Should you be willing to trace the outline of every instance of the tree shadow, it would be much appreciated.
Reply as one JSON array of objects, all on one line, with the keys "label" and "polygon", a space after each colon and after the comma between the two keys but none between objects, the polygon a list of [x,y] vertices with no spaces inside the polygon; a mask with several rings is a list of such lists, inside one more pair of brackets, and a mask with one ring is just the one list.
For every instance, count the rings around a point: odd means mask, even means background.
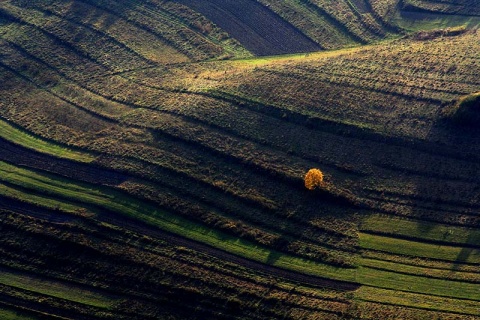
[{"label": "tree shadow", "polygon": [[[478,234],[476,234],[472,232],[470,232],[467,240],[466,242],[470,245],[468,246],[464,246],[461,250],[456,259],[453,268],[453,270],[459,270],[461,264],[470,263],[469,259],[472,255],[476,255],[480,257],[480,242],[478,238]],[[479,246],[477,248],[473,247],[472,243]]]},{"label": "tree shadow", "polygon": [[[412,158],[411,168],[414,173],[411,179],[415,186],[415,190],[411,200],[411,215],[419,220],[417,229],[421,234],[428,235],[435,227],[435,223],[442,225],[451,225],[465,228],[465,232],[469,232],[468,236],[457,257],[453,269],[458,269],[460,264],[467,263],[473,254],[479,254],[480,242],[476,233],[470,232],[467,228],[476,228],[480,226],[478,215],[480,208],[480,166],[477,160],[479,158],[477,153],[480,149],[480,136],[477,131],[455,125],[440,115],[440,110],[438,118],[432,125],[426,138],[419,146],[416,158]],[[447,230],[442,238],[436,240],[443,241],[448,245],[450,235]],[[422,220],[434,223],[421,223]]]},{"label": "tree shadow", "polygon": [[266,263],[266,264],[270,265],[274,265],[282,255],[280,252],[274,251],[270,251],[270,252],[267,258]]},{"label": "tree shadow", "polygon": [[418,231],[423,234],[427,234],[431,232],[434,228],[434,226],[433,224],[417,223],[417,231]]}]

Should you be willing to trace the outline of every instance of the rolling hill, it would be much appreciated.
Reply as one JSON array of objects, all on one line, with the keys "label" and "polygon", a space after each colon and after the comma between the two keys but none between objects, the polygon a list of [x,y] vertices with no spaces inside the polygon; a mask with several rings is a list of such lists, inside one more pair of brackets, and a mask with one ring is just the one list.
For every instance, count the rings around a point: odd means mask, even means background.
[{"label": "rolling hill", "polygon": [[[480,56],[479,5],[475,1],[285,0],[200,1],[8,0],[0,2],[0,319],[474,319],[480,316],[480,145],[478,126],[457,119],[478,112],[474,100],[480,89]],[[316,190],[305,189],[304,176],[311,167],[322,170],[324,181]]]}]

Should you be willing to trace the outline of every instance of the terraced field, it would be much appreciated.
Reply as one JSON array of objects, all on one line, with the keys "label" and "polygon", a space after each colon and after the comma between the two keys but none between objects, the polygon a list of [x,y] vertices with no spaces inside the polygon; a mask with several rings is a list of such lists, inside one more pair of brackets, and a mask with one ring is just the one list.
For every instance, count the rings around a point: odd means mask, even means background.
[{"label": "terraced field", "polygon": [[177,0],[177,2],[184,4],[202,13],[246,46],[249,50],[258,55],[265,55],[317,51],[322,48],[330,49],[375,41],[390,36],[398,30],[387,23],[385,18],[375,11],[368,1],[350,1],[344,0],[333,3],[329,1],[299,1],[295,0],[281,1],[264,0],[260,1],[249,0],[237,1],[203,1]]},{"label": "terraced field", "polygon": [[447,14],[455,14],[475,16],[480,16],[480,6],[478,2],[473,0],[450,0],[446,1],[424,0],[403,0],[402,3],[403,8],[407,10],[416,11],[435,12]]},{"label": "terraced field", "polygon": [[248,0],[226,0],[197,1],[191,0],[181,0],[179,3],[185,4],[204,15],[241,42],[248,49],[254,53],[260,55],[265,55],[282,54],[296,52],[303,52],[318,51],[320,46],[293,27],[287,22],[266,7],[256,1]]},{"label": "terraced field", "polygon": [[[126,1],[87,0],[57,1],[10,1],[0,1],[0,282],[0,318],[135,319],[474,319],[480,316],[480,144],[477,127],[453,121],[459,101],[480,90],[480,32],[474,24],[453,29],[409,33],[392,23],[405,11],[432,1],[381,2],[372,0],[338,1]],[[303,178],[310,168],[322,169],[325,183],[314,191],[305,188]],[[476,8],[474,3],[449,1],[451,7]],[[254,55],[301,52],[297,54],[263,57]],[[239,5],[252,14],[240,15]],[[293,39],[280,44],[279,38]]]}]

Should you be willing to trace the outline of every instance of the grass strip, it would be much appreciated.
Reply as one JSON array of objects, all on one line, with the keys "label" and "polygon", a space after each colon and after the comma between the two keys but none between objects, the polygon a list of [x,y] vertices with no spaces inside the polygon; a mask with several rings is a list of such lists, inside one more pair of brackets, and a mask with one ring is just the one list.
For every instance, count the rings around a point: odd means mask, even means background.
[{"label": "grass strip", "polygon": [[414,241],[398,239],[390,237],[369,234],[363,233],[359,233],[360,245],[362,248],[375,250],[402,255],[428,258],[444,260],[460,263],[480,264],[480,249],[476,249],[457,246],[440,245],[423,243]]},{"label": "grass strip", "polygon": [[401,291],[426,294],[435,296],[474,300],[475,301],[480,301],[480,285],[475,283],[470,283],[441,279],[437,279],[403,274],[366,267],[359,267],[357,281],[362,284],[374,287],[386,289],[392,289]]},{"label": "grass strip", "polygon": [[[236,66],[245,67],[251,67],[275,64],[283,65],[285,63],[289,63],[298,61],[305,62],[313,61],[314,60],[330,58],[355,53],[369,49],[375,47],[372,45],[365,45],[361,46],[355,46],[348,48],[337,49],[320,51],[307,53],[299,53],[275,55],[267,56],[255,57],[251,57],[235,59],[231,59],[229,62]],[[386,40],[383,42],[387,42],[390,40]]]},{"label": "grass strip", "polygon": [[[142,202],[119,191],[109,188],[96,186],[77,182],[50,174],[40,173],[0,162],[0,180],[4,180],[10,184],[47,195],[37,197],[34,202],[46,205],[45,201],[50,201],[47,196],[65,198],[88,206],[92,205],[142,220],[166,230],[213,246],[231,253],[267,264],[308,274],[322,276],[333,279],[353,281],[375,287],[429,294],[450,297],[476,300],[480,300],[480,286],[476,284],[417,276],[365,267],[360,267],[356,270],[337,268],[282,254],[195,223],[186,219],[165,212],[147,203]],[[27,194],[15,193],[17,197],[24,198]],[[33,201],[27,197],[26,201]]]},{"label": "grass strip", "polygon": [[32,192],[25,190],[21,190],[10,186],[0,182],[0,194],[10,198],[17,199],[23,201],[27,198],[29,203],[38,204],[42,204],[42,206],[53,209],[58,209],[66,213],[73,213],[79,211],[84,208],[75,205],[77,204],[70,203],[66,201],[61,201],[46,197],[38,193]]},{"label": "grass strip", "polygon": [[409,31],[420,31],[442,29],[458,27],[463,26],[469,29],[475,29],[480,27],[480,17],[476,16],[455,15],[438,13],[412,12],[402,12],[395,18],[394,23],[400,27]]},{"label": "grass strip", "polygon": [[13,310],[7,309],[1,306],[0,307],[0,319],[5,320],[31,320],[38,319],[32,316],[28,316],[21,313],[17,312]]},{"label": "grass strip", "polygon": [[392,216],[372,215],[363,219],[360,229],[362,231],[378,232],[386,234],[399,235],[412,238],[413,239],[425,239],[425,240],[442,242],[454,244],[466,244],[474,246],[480,246],[480,230],[476,229],[453,226],[427,222],[402,219]]},{"label": "grass strip", "polygon": [[463,314],[478,316],[480,308],[480,303],[475,301],[453,299],[428,295],[405,292],[393,290],[389,290],[366,286],[364,286],[355,292],[355,298],[364,301],[394,305],[437,311],[452,312]]},{"label": "grass strip", "polygon": [[60,145],[46,141],[31,134],[12,125],[6,121],[0,118],[0,137],[27,148],[31,149],[57,157],[70,159],[76,161],[88,163],[94,161],[95,157],[85,152],[78,151],[64,147]]},{"label": "grass strip", "polygon": [[[240,256],[267,264],[307,274],[315,275],[339,280],[354,281],[355,277],[355,270],[335,267],[283,254],[252,243],[223,233],[161,210],[153,205],[143,202],[124,193],[110,188],[97,186],[78,182],[50,174],[40,173],[11,165],[0,161],[0,179],[8,183],[40,193],[48,196],[64,198],[88,206],[92,205],[144,221],[165,230],[212,246]],[[22,200],[31,202],[27,197]],[[36,201],[44,201],[37,197]],[[40,202],[43,206],[47,203]]]},{"label": "grass strip", "polygon": [[402,264],[397,262],[391,262],[382,260],[372,259],[362,257],[359,261],[359,264],[365,267],[370,267],[394,272],[434,278],[471,282],[476,282],[480,284],[480,273],[474,273],[455,270],[455,265],[453,265],[451,270],[443,269],[438,269],[430,267],[425,267]]},{"label": "grass strip", "polygon": [[0,283],[4,285],[50,296],[100,308],[109,309],[116,300],[112,297],[110,297],[72,285],[65,284],[55,281],[40,279],[39,278],[21,273],[14,273],[0,268]]}]

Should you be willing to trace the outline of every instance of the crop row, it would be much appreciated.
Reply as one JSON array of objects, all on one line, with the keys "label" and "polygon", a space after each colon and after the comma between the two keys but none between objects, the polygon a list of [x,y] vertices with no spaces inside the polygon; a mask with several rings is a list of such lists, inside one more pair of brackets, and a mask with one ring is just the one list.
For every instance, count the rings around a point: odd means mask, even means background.
[{"label": "crop row", "polygon": [[[68,3],[63,3],[43,1],[28,4],[29,12],[33,12],[32,16],[38,15],[37,11],[48,17],[54,17],[49,22],[57,27],[51,29],[53,33],[62,35],[63,31],[58,32],[57,28],[63,24],[67,23],[71,27],[76,26],[78,30],[84,31],[83,35],[78,33],[74,40],[77,44],[85,46],[91,40],[88,36],[93,33],[95,37],[103,36],[105,43],[100,43],[100,47],[106,49],[108,45],[112,47],[112,42],[130,51],[134,59],[138,60],[139,56],[151,62],[164,64],[190,61],[187,57],[168,44],[159,37],[133,24],[118,16],[106,12],[97,7],[76,1]],[[110,59],[124,63],[118,59],[120,57],[110,55]],[[90,12],[89,16],[83,16],[80,12]],[[38,25],[41,20],[34,19],[33,21]]]},{"label": "crop row", "polygon": [[[206,243],[224,250],[262,262],[269,261],[268,257],[275,252],[267,249],[263,246],[257,246],[250,242],[238,243],[235,238],[224,234],[194,221],[197,216],[204,216],[208,213],[198,209],[187,202],[178,199],[176,195],[161,195],[158,199],[160,206],[149,205],[121,192],[85,184],[71,185],[67,187],[68,180],[47,175],[36,174],[32,171],[25,171],[2,163],[2,170],[6,176],[2,180],[9,184],[13,184],[22,188],[52,195],[57,198],[65,198],[84,205],[101,207],[105,210],[146,221],[161,228],[177,234],[182,234],[189,238]],[[280,255],[272,263],[281,267],[315,274],[325,272],[335,277],[334,269],[338,275],[344,275],[348,280],[349,270],[341,270],[325,265],[315,263],[311,260],[307,262],[292,256]],[[164,208],[188,215],[189,221],[179,216],[164,211]],[[332,260],[332,263],[341,264],[345,262]],[[301,254],[297,248],[296,253]]]},{"label": "crop row", "polygon": [[[134,90],[129,90],[132,91]],[[107,87],[106,85],[105,87]]]},{"label": "crop row", "polygon": [[452,226],[435,223],[430,223],[423,221],[418,221],[406,219],[401,219],[394,217],[373,215],[363,219],[360,228],[361,231],[370,232],[401,237],[409,237],[415,240],[423,240],[427,242],[441,243],[474,247],[480,243],[480,231],[477,229],[472,229],[461,227]]},{"label": "crop row", "polygon": [[[34,26],[57,43],[61,43],[77,52],[81,55],[91,59],[111,70],[118,71],[122,71],[126,69],[147,67],[151,65],[149,61],[124,44],[118,41],[114,38],[104,33],[77,23],[69,21],[59,16],[51,14],[47,16],[42,12],[20,9],[14,6],[4,5],[3,8],[7,10],[11,17],[28,25]],[[102,46],[102,51],[97,49]]]},{"label": "crop row", "polygon": [[[153,250],[158,253],[158,249],[165,250],[163,249],[157,245],[152,246],[152,245],[148,243],[148,239],[144,237],[144,241],[140,238],[137,240],[132,240],[134,239],[129,240],[129,245],[133,244],[137,245],[145,250],[146,249],[150,250],[149,248],[153,248],[151,250]],[[209,284],[208,283],[209,290],[213,290],[215,281],[212,275],[206,276],[198,273],[200,270],[196,271],[193,273],[189,271],[185,270],[186,272],[186,276],[188,273],[188,277],[192,277],[192,276],[196,277],[198,275],[203,282],[208,278]],[[114,250],[111,252],[116,252],[118,251],[120,255],[123,252],[125,252],[123,248],[123,244],[121,250],[116,249],[115,250],[116,246],[112,244],[107,245],[104,240],[98,239],[91,243],[94,243],[100,247],[97,248],[108,248],[109,251]],[[196,266],[197,269],[201,264],[197,263],[192,264],[192,260],[189,258],[184,259],[180,256],[186,253],[191,252],[189,251],[182,251],[182,253],[179,257],[179,252],[173,251],[172,254],[174,255],[169,257],[175,257],[176,260],[179,259],[186,262],[188,261],[190,266]],[[76,238],[75,233],[78,232],[75,227],[74,229],[70,228],[67,232],[70,234],[69,241],[73,241]],[[418,282],[418,279],[416,284],[415,282],[415,287],[409,288],[409,290],[413,290],[414,292],[418,290],[422,291],[425,289],[421,289],[423,281]],[[363,269],[362,267],[361,279],[369,279],[369,278],[368,274],[370,273],[369,269]],[[25,222],[25,227],[29,228],[30,232],[34,231],[35,230],[39,230],[34,232],[34,234],[37,234],[41,229],[43,232],[43,228],[39,229],[32,229],[33,226],[27,222],[26,224]],[[403,285],[413,285],[413,283],[409,280],[415,280],[413,279],[409,279],[407,276],[405,279],[401,280],[402,283],[406,283]],[[184,269],[176,267],[175,267],[170,263],[168,267],[168,270],[184,270]],[[161,279],[168,279],[170,276],[169,272],[164,272],[163,271]],[[43,253],[41,252],[46,250],[35,249],[36,245],[35,247],[29,248],[32,250],[36,250],[34,251],[38,254],[42,254]],[[450,308],[443,306],[445,307],[438,307],[433,309],[436,309],[450,311],[454,311],[449,309]],[[103,235],[102,238],[104,238],[107,230],[102,230],[102,232],[97,232],[94,234]],[[12,234],[9,233],[8,228],[4,234],[10,239],[12,239]],[[65,267],[69,268],[68,267],[69,263],[63,262],[57,265]],[[334,304],[322,302],[321,303],[323,309],[325,306],[329,305],[333,306]],[[18,222],[15,224],[17,225],[15,233],[15,235],[17,238],[19,233],[18,230]],[[65,261],[70,261],[68,260],[72,258],[68,255],[61,258],[63,259],[61,260],[66,259]],[[175,276],[177,280],[175,280],[180,282],[185,283],[185,280],[181,281],[181,277],[177,276]],[[56,276],[57,277],[61,276],[62,273],[59,271],[57,271]],[[407,305],[415,305],[415,301],[411,301],[411,302],[406,304]],[[60,237],[62,233],[57,234],[57,232],[54,232],[55,237],[58,236]],[[453,284],[452,282],[449,282],[449,287],[451,290]],[[113,269],[114,274],[117,274],[117,268]],[[143,259],[146,253],[144,252],[141,256],[142,260]],[[224,281],[220,283],[232,283],[231,280],[226,282]],[[433,280],[429,280],[426,284],[431,284]],[[466,295],[470,291],[467,287],[468,290],[464,291]],[[222,272],[223,274],[227,269],[228,271],[228,268],[224,268]],[[302,303],[304,303],[307,301],[305,299],[301,299]],[[466,289],[465,285],[462,285],[462,290]],[[245,290],[245,286],[244,284],[240,286]],[[131,268],[128,274],[132,275]],[[224,274],[221,278],[221,279],[225,279],[225,275]],[[53,229],[49,227],[50,233],[51,233]],[[195,281],[195,285],[197,286],[200,284],[196,282]],[[103,225],[102,229],[105,229],[106,225]],[[377,281],[378,283],[379,279],[377,277],[375,281]],[[137,273],[133,273],[134,276],[137,276]],[[140,259],[137,255],[135,259]],[[451,292],[454,294],[456,292],[455,290]],[[395,303],[402,305],[403,304],[398,302]],[[9,252],[15,252],[15,250],[11,251],[6,251]],[[271,291],[272,296],[274,293],[274,291]],[[120,279],[123,279],[124,276],[121,276]],[[110,272],[112,272],[111,266],[110,268]],[[143,287],[145,291],[147,287]],[[245,297],[245,293],[241,295]],[[215,266],[215,263],[213,263],[212,266]],[[209,281],[214,281],[213,284]],[[391,286],[392,285],[396,286],[392,282]],[[257,292],[256,289],[254,289],[254,292]],[[412,299],[414,299],[414,297],[412,294]],[[118,231],[114,232],[118,234]],[[116,236],[116,239],[118,239],[118,236]],[[104,268],[100,268],[101,271]],[[374,274],[377,274],[376,270]],[[94,279],[90,279],[91,282]],[[110,287],[110,285],[109,284],[109,288],[114,289]],[[214,296],[216,295],[212,295],[212,299]],[[283,296],[277,296],[280,298]],[[42,244],[37,244],[37,246],[40,245]],[[37,264],[38,262],[38,258],[37,258]],[[157,259],[157,264],[159,260]],[[403,303],[405,306],[405,301]],[[18,216],[15,218],[18,219]],[[97,267],[99,266],[96,263]],[[375,289],[373,290],[377,290],[379,289]],[[144,232],[141,233],[145,234]],[[369,282],[370,280],[366,281]],[[318,303],[318,300],[317,302],[314,303]],[[289,306],[288,304],[285,305]],[[81,229],[78,230],[81,231]],[[134,252],[131,253],[134,254]],[[81,280],[84,281],[86,280]],[[98,282],[97,285],[98,287]],[[204,293],[207,294],[209,293]]]},{"label": "crop row", "polygon": [[[443,286],[444,280],[435,280],[432,278],[421,280],[414,276],[396,273],[394,278],[392,272],[379,271],[378,267],[372,268],[365,268],[363,266],[357,274],[357,279],[363,283],[376,286],[387,286],[388,288],[401,289],[405,289],[405,286],[412,286],[412,288],[408,287],[408,291],[413,290],[413,292],[425,292],[424,290],[433,283]],[[4,171],[8,173],[5,177],[10,181],[16,184],[20,183],[24,187],[30,186],[30,177],[37,179],[36,185],[41,184],[43,189],[50,193],[54,191],[56,186],[63,183],[60,181],[49,181],[52,185],[51,187],[46,185],[42,182],[45,179],[36,174],[29,173],[27,177],[17,176],[17,173],[23,175],[24,170],[18,171],[18,168],[14,173],[7,165]],[[400,246],[396,244],[386,249],[389,252],[396,252],[391,248],[405,248],[408,250],[415,246],[417,252],[421,255],[426,254],[421,252],[434,252],[427,248],[429,245],[425,245],[409,243],[408,245],[402,245]],[[462,290],[459,291],[455,289],[449,295],[453,297],[465,297],[465,298],[474,296],[474,286],[472,289],[468,289],[466,284],[462,284]],[[94,200],[101,196],[97,191],[88,191],[90,199],[100,205],[109,207],[109,205],[100,200]],[[441,251],[437,250],[435,257],[439,257],[447,259],[452,259],[450,249]],[[373,237],[362,234],[361,237],[361,247],[370,248],[369,239]],[[74,199],[81,199],[77,197],[85,197],[82,195],[77,195],[76,190],[74,190],[70,184],[71,191],[68,191],[68,195]],[[373,244],[375,249],[379,249],[379,246],[382,242],[384,246],[392,241],[378,241],[374,239]],[[378,277],[378,272],[391,280],[385,283],[383,277]],[[116,201],[121,207],[124,201],[117,197],[116,196]],[[457,284],[449,281],[448,285],[452,288],[456,288]],[[81,185],[74,188],[76,189],[83,190],[83,194],[87,194]],[[116,212],[125,211],[117,205]],[[191,231],[184,233],[195,238]],[[135,204],[132,200],[128,200],[129,205]],[[466,258],[470,262],[471,259],[475,259],[473,255],[472,257]],[[229,247],[230,251],[235,251],[233,247]],[[374,278],[370,277],[375,273],[377,276]],[[284,259],[280,255],[277,259]],[[227,243],[224,237],[223,244]],[[281,266],[285,263],[279,261]],[[396,240],[396,242],[402,242],[402,240]],[[323,275],[326,270],[322,269]],[[452,253],[457,255],[456,251]],[[142,208],[146,208],[144,204]],[[185,226],[185,222],[181,224]],[[477,260],[472,260],[472,263]],[[127,208],[126,211],[131,210]],[[21,183],[19,179],[23,181]]]},{"label": "crop row", "polygon": [[[368,287],[363,287],[358,291],[356,295],[359,300],[371,302],[364,305],[360,304],[356,307],[364,312],[370,312],[374,313],[377,311],[388,316],[388,311],[390,311],[390,318],[387,316],[381,318],[394,319],[398,317],[416,319],[430,319],[437,316],[443,319],[466,319],[477,314],[478,302],[439,297],[424,295],[414,294],[406,292]],[[374,302],[386,304],[381,307]],[[385,305],[393,306],[390,308],[385,308]],[[365,308],[372,308],[368,311],[363,309]],[[408,307],[404,309],[399,306]]]},{"label": "crop row", "polygon": [[351,2],[344,0],[333,3],[321,0],[309,0],[304,2],[312,4],[316,6],[336,19],[343,26],[344,26],[352,33],[363,41],[368,42],[385,36],[386,35],[383,29],[383,26],[379,25],[372,15],[368,13],[360,14],[355,6]]},{"label": "crop row", "polygon": [[[130,157],[132,157],[132,151],[133,153],[138,152],[128,148],[127,145],[124,145],[123,152],[127,151],[131,154]],[[164,162],[164,166],[170,167],[171,168],[175,168],[171,166],[173,165],[172,161],[167,161],[169,162]],[[100,147],[103,146],[103,143],[97,146],[97,143],[95,143],[89,147],[95,149],[96,147]],[[143,156],[139,159],[141,159],[148,155],[147,150],[143,149],[142,154]],[[307,225],[302,229],[305,231],[312,227]],[[185,165],[187,164],[185,162],[181,162],[183,169],[184,170],[186,169]],[[155,152],[152,148],[152,155],[157,155],[158,158],[158,152]],[[251,219],[253,218],[255,222],[255,215],[259,213],[258,212],[256,213],[251,215]],[[246,210],[246,212],[250,212],[252,210],[251,208]],[[246,218],[249,216],[243,215],[242,214],[242,218]],[[171,180],[173,178],[168,178],[167,181]],[[197,175],[192,172],[193,176]],[[217,200],[217,204],[216,204],[218,207],[218,197]],[[296,228],[292,228],[292,230],[298,229]],[[177,149],[179,146],[177,142],[177,144]],[[316,237],[317,241],[320,239]],[[158,165],[158,162],[154,162],[157,163]],[[156,178],[159,179],[160,181],[160,178]],[[297,221],[300,222],[301,224],[301,221]],[[236,223],[232,224],[235,225]],[[293,224],[296,225],[296,224],[297,223]],[[164,156],[166,155],[165,153]],[[231,169],[231,164],[230,167]],[[191,190],[190,193],[192,192]]]},{"label": "crop row", "polygon": [[[228,307],[232,312],[238,308],[250,314],[256,309],[257,314],[262,313],[273,315],[277,312],[299,312],[303,309],[320,314],[326,312],[332,316],[346,307],[340,294],[298,287],[293,292],[291,284],[259,277],[234,265],[214,260],[192,250],[177,248],[154,239],[88,220],[74,228],[3,213],[2,234],[2,243],[9,239],[9,245],[1,247],[6,251],[1,263],[17,268],[26,268],[41,275],[55,278],[62,282],[66,280],[90,287],[94,284],[103,290],[115,291],[120,303],[115,304],[111,311],[117,313],[128,310],[124,302],[127,298],[132,309],[127,313],[139,312],[140,317],[144,317],[151,312],[162,312],[158,308],[137,310],[137,305],[142,302],[151,306],[159,302],[165,307],[164,303],[168,301],[172,308],[180,304],[179,295],[190,297],[188,310],[198,308],[204,312],[213,313]],[[71,269],[83,269],[83,274],[88,276],[71,279]],[[17,251],[13,250],[12,243],[29,243],[28,249]],[[41,264],[48,260],[58,262],[55,267],[44,270]],[[77,247],[77,253],[65,252],[63,248],[69,243]],[[262,309],[255,308],[255,301],[263,297],[267,302]],[[280,298],[285,304],[281,311],[272,308]],[[91,263],[75,265],[78,258],[85,258]],[[160,285],[169,289],[162,294],[157,289]],[[37,286],[36,290],[41,290],[45,294],[46,286]],[[202,301],[202,297],[209,295],[210,303]],[[111,263],[111,256],[117,257],[115,265]],[[43,226],[49,226],[49,234],[45,233]],[[133,280],[142,286],[131,286]],[[91,232],[102,232],[94,237]],[[193,288],[202,288],[202,293]],[[16,232],[11,227],[15,223]],[[148,265],[143,261],[151,261]]]},{"label": "crop row", "polygon": [[[189,23],[184,23],[184,17],[177,17],[170,11],[165,10],[163,6],[153,1],[147,3],[139,1],[118,1],[114,4],[104,0],[81,0],[85,2],[121,17],[129,22],[154,34],[161,38],[181,52],[195,60],[203,60],[226,55],[221,45],[203,36],[199,30],[192,29]],[[237,44],[238,51],[243,51]],[[177,6],[174,2],[170,6]]]},{"label": "crop row", "polygon": [[[105,143],[116,137],[112,136],[107,139],[109,140],[105,140],[106,138],[101,138],[106,141],[101,143],[100,141],[98,142],[102,144],[92,143],[94,144],[90,143],[88,147],[91,149],[97,150],[98,151],[102,151],[102,149],[98,149],[105,145]],[[171,167],[174,162],[171,161],[175,159],[171,159],[170,161],[166,162],[164,162],[165,164]],[[185,171],[186,167],[185,168],[186,163],[184,161],[183,164],[178,163],[184,168],[181,170]],[[127,145],[124,145],[123,152],[124,153],[128,150]],[[167,119],[172,119],[173,121],[173,118],[169,117],[165,119],[165,115],[161,118],[165,121]],[[143,156],[143,157],[147,155],[145,148],[142,152]],[[158,154],[158,152],[155,152],[152,148],[152,154]],[[192,172],[191,174],[195,175],[199,173]],[[164,157],[168,154],[164,153],[163,153]],[[147,122],[144,123],[148,123],[148,120]],[[68,99],[68,97],[65,98]],[[129,151],[130,152],[134,150]],[[179,161],[174,161],[177,162]]]},{"label": "crop row", "polygon": [[[107,87],[106,85],[105,87]],[[133,90],[132,89],[132,91],[133,91]]]},{"label": "crop row", "polygon": [[480,7],[477,1],[471,0],[454,0],[446,1],[424,0],[406,0],[403,4],[404,9],[412,11],[418,11],[435,12],[445,14],[449,14],[476,15],[480,15]]},{"label": "crop row", "polygon": [[249,50],[257,55],[267,55],[317,51],[321,48],[318,45],[286,21],[282,19],[261,4],[255,1],[246,0],[231,2],[212,0],[202,2],[183,0],[179,2],[201,13],[235,38]]},{"label": "crop row", "polygon": [[[465,48],[476,47],[474,32],[432,41],[403,40],[329,57],[298,57],[264,60],[227,61],[154,67],[138,64],[138,69],[125,73],[115,69],[101,56],[113,50],[126,58],[134,51],[145,56],[133,43],[86,20],[77,20],[61,6],[57,8],[50,2],[37,11],[51,15],[27,15],[28,10],[4,6],[12,21],[0,24],[1,47],[2,117],[26,130],[4,124],[2,134],[21,144],[37,148],[28,131],[61,144],[40,143],[38,149],[61,156],[63,145],[69,145],[68,153],[82,160],[84,156],[73,146],[88,151],[88,161],[97,158],[74,176],[68,170],[79,166],[4,145],[6,161],[26,165],[34,170],[13,169],[3,162],[1,193],[8,198],[25,199],[71,212],[82,206],[120,228],[130,222],[105,211],[142,212],[141,219],[151,220],[151,208],[162,208],[185,226],[200,225],[178,231],[183,235],[266,263],[298,269],[306,259],[346,265],[365,265],[357,269],[332,269],[315,264],[299,271],[333,277],[357,272],[357,281],[372,286],[409,291],[412,295],[401,301],[377,297],[385,311],[387,303],[420,308],[415,295],[429,292],[431,286],[439,284],[435,295],[477,299],[471,284],[478,281],[475,229],[466,229],[459,226],[478,226],[478,145],[473,134],[451,127],[439,117],[445,104],[479,86],[475,73],[479,57]],[[231,273],[221,269],[227,263],[207,258],[190,259],[191,250],[176,248],[157,257],[149,254],[157,251],[138,238],[130,242],[139,244],[130,258],[140,265],[129,279],[126,266],[114,270],[127,288],[145,275],[147,295],[136,292],[148,301],[159,288],[171,289],[166,301],[175,301],[187,293],[206,314],[220,305],[255,311],[254,305],[245,301],[264,301],[277,305],[292,293],[279,290],[264,300],[258,292],[268,291],[267,277],[248,271],[248,277],[228,263]],[[149,19],[192,27],[191,23],[156,9],[159,1],[114,4],[114,8],[96,8],[98,14],[116,10],[121,19],[150,34],[159,34],[139,25]],[[423,232],[406,220],[392,222],[413,232],[410,237],[376,220],[360,235],[364,258],[356,259],[357,244],[356,229],[360,214],[373,212],[417,218],[420,225],[429,226],[425,220],[445,223],[440,231]],[[344,301],[309,300],[302,305],[302,294],[282,310],[266,307],[265,317],[275,317],[284,311],[294,318],[312,311],[312,317],[336,316],[347,308]],[[124,238],[117,235],[112,243],[86,235],[92,231],[96,238],[103,232],[89,230],[77,238],[82,251],[121,256]],[[69,44],[69,36],[54,26],[86,28],[93,41],[109,38],[116,47],[100,46],[94,54]],[[323,170],[330,189],[313,193],[303,189],[302,176],[312,166]],[[95,169],[97,165],[119,171],[128,176],[113,189],[82,184],[79,180],[108,184]],[[4,251],[11,267],[28,268],[16,246]],[[427,308],[459,313],[458,309],[433,303]],[[463,230],[472,230],[473,239],[453,240]],[[40,228],[26,234],[37,239],[46,237]],[[95,273],[82,284],[100,281],[102,275]],[[366,10],[357,3],[341,2],[344,7]],[[244,282],[244,277],[263,283],[261,288]],[[64,177],[38,173],[38,169],[52,171]],[[237,289],[244,286],[252,289],[243,296]],[[43,265],[32,258],[37,274]],[[160,260],[164,268],[147,269]],[[64,260],[80,261],[67,252]],[[133,258],[144,253],[147,263]],[[109,281],[112,291],[123,286]],[[435,252],[433,241],[444,244]],[[107,263],[101,266],[104,273],[112,266]],[[222,284],[223,275],[234,285]],[[411,249],[416,249],[421,258],[412,256]],[[92,267],[75,274],[90,274]],[[66,279],[65,269],[56,276]],[[9,231],[7,237],[22,240]],[[94,254],[81,257],[96,260]],[[98,239],[105,249],[94,245]],[[36,255],[33,249],[23,256]],[[365,305],[379,307],[369,300]]]}]

